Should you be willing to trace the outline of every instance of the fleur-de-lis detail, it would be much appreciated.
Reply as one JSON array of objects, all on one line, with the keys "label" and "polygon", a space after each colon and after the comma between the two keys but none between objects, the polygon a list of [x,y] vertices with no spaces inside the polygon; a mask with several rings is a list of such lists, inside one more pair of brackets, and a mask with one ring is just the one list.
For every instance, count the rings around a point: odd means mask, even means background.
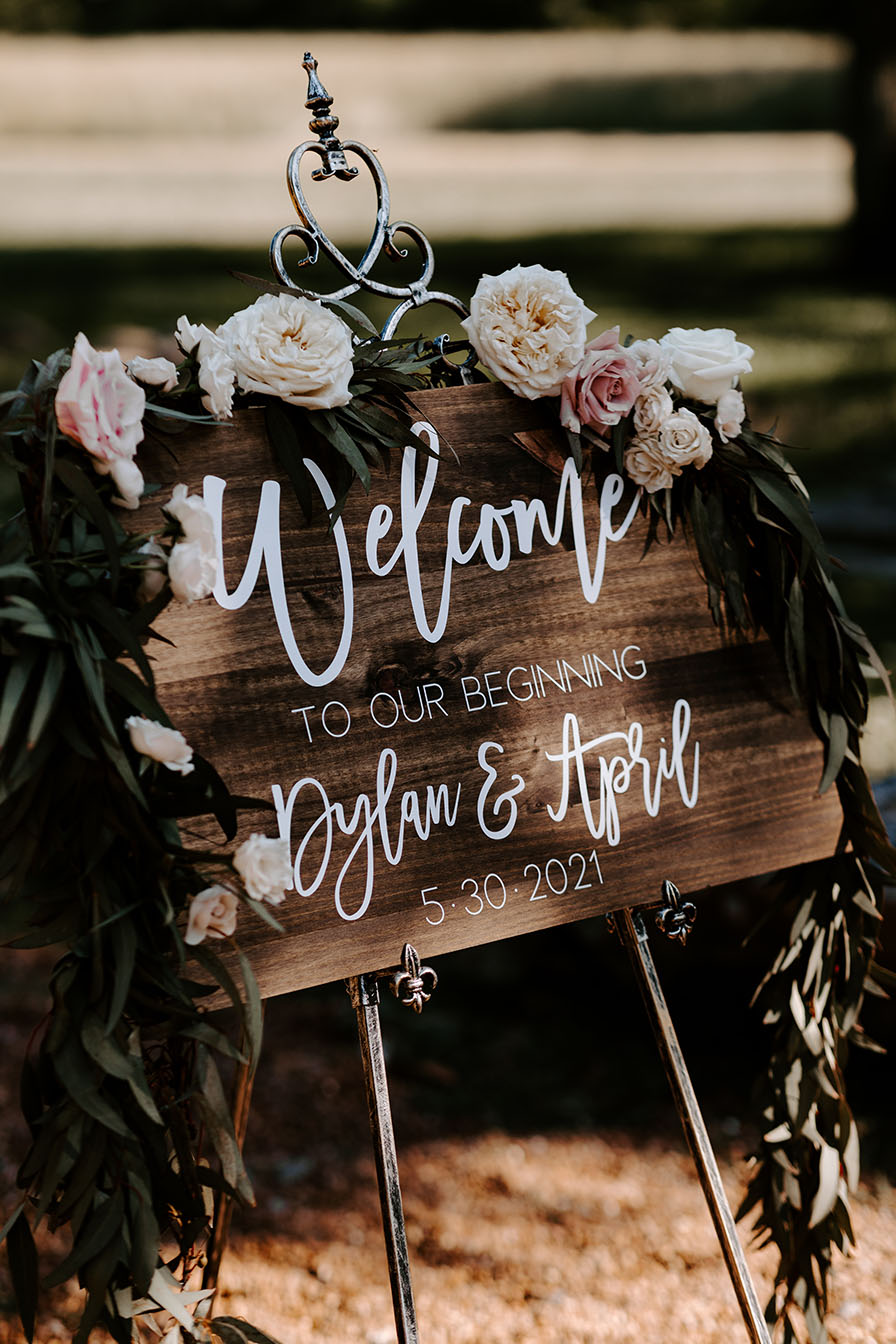
[{"label": "fleur-de-lis detail", "polygon": [[402,969],[393,973],[390,977],[389,982],[392,993],[403,1005],[412,1007],[419,1014],[431,997],[438,983],[437,973],[430,967],[421,965],[419,956],[411,944],[407,943],[404,947],[401,959]]},{"label": "fleur-de-lis detail", "polygon": [[680,893],[675,885],[670,880],[664,880],[662,891],[664,904],[657,914],[656,923],[659,929],[669,938],[678,940],[684,945],[696,919],[696,907],[691,901],[682,901]]}]

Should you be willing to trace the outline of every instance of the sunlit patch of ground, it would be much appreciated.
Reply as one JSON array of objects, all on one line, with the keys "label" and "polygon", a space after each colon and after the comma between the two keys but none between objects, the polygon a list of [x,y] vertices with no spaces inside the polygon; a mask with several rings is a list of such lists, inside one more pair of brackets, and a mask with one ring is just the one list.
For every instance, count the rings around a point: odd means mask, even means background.
[{"label": "sunlit patch of ground", "polygon": [[[435,1344],[639,1344],[646,1339],[688,1340],[692,1344],[730,1344],[744,1329],[690,1158],[662,1140],[637,1143],[621,1132],[513,1139],[502,1133],[415,1146],[401,1155],[414,1287],[422,1340]],[[339,1199],[328,1183],[332,1173],[320,1172],[315,1182],[264,1187],[257,1231],[237,1233],[224,1265],[216,1314],[242,1316],[287,1344],[391,1344],[395,1335],[371,1161],[364,1157],[341,1174]],[[890,1339],[896,1312],[892,1259],[896,1238],[896,1193],[883,1181],[862,1187],[856,1207],[857,1255],[837,1259],[829,1327],[832,1344],[875,1344]],[[68,1339],[77,1314],[76,1296],[62,1291],[35,1333],[37,1344]],[[747,1253],[763,1303],[775,1262],[772,1252]],[[723,1172],[732,1201],[740,1194],[744,1167],[725,1162]],[[21,1344],[22,1337],[10,1324],[0,1326],[2,1344]]]}]

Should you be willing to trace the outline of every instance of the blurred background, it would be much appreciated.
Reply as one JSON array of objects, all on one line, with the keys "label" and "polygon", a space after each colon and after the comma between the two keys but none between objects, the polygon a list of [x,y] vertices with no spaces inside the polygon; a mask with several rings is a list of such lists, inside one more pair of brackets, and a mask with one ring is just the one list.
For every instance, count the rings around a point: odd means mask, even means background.
[{"label": "blurred background", "polygon": [[[641,338],[677,326],[730,326],[757,351],[746,393],[756,426],[776,429],[809,487],[829,547],[847,566],[841,585],[849,611],[869,632],[890,668],[896,663],[896,248],[896,3],[882,0],[700,0],[455,0],[449,10],[418,0],[330,0],[320,32],[321,7],[245,0],[0,0],[0,384],[14,387],[29,358],[71,343],[78,330],[125,355],[170,353],[177,316],[214,325],[254,298],[229,271],[268,275],[268,240],[294,217],[283,177],[289,150],[308,136],[302,53],[314,52],[344,135],[376,150],[392,187],[392,218],[413,220],[435,244],[437,286],[468,299],[480,274],[536,262],[563,270],[604,324]],[[660,1328],[708,1343],[739,1327],[704,1218],[690,1182],[665,1084],[621,949],[599,927],[582,925],[445,958],[439,995],[420,1021],[386,1013],[399,1142],[403,1143],[427,1340],[634,1340]],[[392,1338],[350,1010],[339,985],[272,1002],[248,1151],[260,1207],[237,1223],[229,1305],[292,1340],[356,1337],[377,1344]],[[748,1095],[767,1046],[746,1005],[774,945],[775,929],[742,953],[740,941],[775,894],[748,888],[705,901],[690,947],[657,949],[696,1083],[725,1159],[742,1159],[752,1138]],[[893,1062],[862,1056],[851,1065],[869,1175],[858,1213],[865,1260],[840,1272],[831,1337],[842,1344],[879,1338],[893,1322],[871,1254],[892,1255],[896,1210],[883,1175],[892,1169]],[[17,1152],[14,1062],[42,1001],[40,966],[20,959],[5,981],[1,1140],[11,1190]],[[374,225],[373,187],[363,180],[308,187],[310,204],[333,239],[359,257]],[[896,737],[892,709],[875,695],[865,754],[887,816],[896,815]],[[594,1238],[611,1246],[594,1303],[575,1277]],[[69,1338],[71,1299],[57,1294],[37,1338]],[[609,1289],[638,1273],[656,1323]],[[873,1036],[893,1038],[892,1008],[876,1003],[867,1023]],[[470,1311],[445,1312],[450,1293],[468,1295],[480,1323],[469,1333]],[[604,1168],[610,1185],[579,1188],[586,1169]],[[441,329],[442,315],[419,313],[425,334]],[[532,1231],[532,1203],[540,1204],[546,1241]],[[492,1239],[477,1250],[472,1215]],[[727,1167],[735,1200],[744,1171]],[[0,1342],[19,1338],[0,1318]],[[686,1316],[696,1292],[704,1314]]]}]

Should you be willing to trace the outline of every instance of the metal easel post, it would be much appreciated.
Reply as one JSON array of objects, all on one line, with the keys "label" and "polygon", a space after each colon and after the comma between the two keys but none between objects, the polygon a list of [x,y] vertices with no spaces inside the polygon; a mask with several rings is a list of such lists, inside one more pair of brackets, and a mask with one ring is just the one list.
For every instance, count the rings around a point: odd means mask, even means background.
[{"label": "metal easel post", "polygon": [[[753,1285],[721,1179],[714,1153],[684,1060],[648,943],[648,937],[642,912],[626,908],[613,915],[613,923],[630,957],[667,1074],[685,1134],[691,1151],[748,1334],[753,1344],[771,1344],[768,1328]],[[678,909],[671,911],[674,932],[668,926],[667,911],[661,915],[662,925],[670,935],[684,941],[693,913],[683,919]],[[673,902],[677,901],[678,893],[670,882],[664,885],[664,894],[674,893]]]},{"label": "metal easel post", "polygon": [[350,978],[346,984],[356,1013],[374,1152],[398,1344],[417,1344],[419,1340],[411,1280],[404,1216],[398,1172],[379,1013],[379,992],[376,973]]}]

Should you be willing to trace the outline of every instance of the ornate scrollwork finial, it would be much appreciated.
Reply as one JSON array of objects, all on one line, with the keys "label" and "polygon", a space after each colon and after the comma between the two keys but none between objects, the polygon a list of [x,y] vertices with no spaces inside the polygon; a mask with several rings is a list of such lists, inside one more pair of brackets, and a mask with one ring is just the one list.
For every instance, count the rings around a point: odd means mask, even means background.
[{"label": "ornate scrollwork finial", "polygon": [[392,993],[401,1003],[412,1008],[419,1014],[437,986],[438,976],[432,968],[421,965],[419,956],[411,944],[406,943],[402,953],[402,970],[392,973],[389,982]]},{"label": "ornate scrollwork finial", "polygon": [[308,91],[305,106],[313,113],[308,129],[318,136],[322,147],[325,166],[312,171],[312,180],[319,181],[334,176],[342,180],[350,180],[357,176],[359,169],[348,165],[342,144],[335,133],[340,119],[330,112],[333,100],[321,83],[317,75],[318,64],[310,52],[306,52],[302,64],[308,75]]},{"label": "ornate scrollwork finial", "polygon": [[[407,221],[390,222],[390,193],[384,171],[374,153],[359,141],[337,138],[338,118],[330,112],[333,100],[317,76],[317,61],[307,52],[302,65],[308,74],[308,94],[306,105],[313,115],[309,127],[319,139],[306,141],[291,152],[287,169],[287,180],[292,201],[302,223],[282,227],[272,239],[270,251],[272,269],[279,283],[308,298],[330,302],[345,299],[362,289],[371,294],[400,300],[382,327],[382,338],[392,338],[403,315],[431,301],[446,306],[461,317],[469,316],[467,306],[450,294],[428,289],[435,268],[431,244],[419,228]],[[300,161],[309,152],[320,157],[323,165],[310,173],[313,182],[334,178],[352,181],[359,171],[345,160],[347,151],[361,160],[370,171],[377,192],[377,212],[374,228],[361,260],[353,264],[325,233],[311,211],[300,180]],[[329,293],[320,293],[297,284],[286,263],[283,248],[288,239],[299,239],[305,246],[308,254],[291,263],[295,267],[313,266],[323,252],[347,282]],[[400,233],[410,240],[419,253],[420,269],[415,279],[401,286],[373,279],[371,270],[382,253],[392,261],[406,259],[409,251],[395,241]],[[472,351],[463,367],[465,371],[476,362]]]}]

